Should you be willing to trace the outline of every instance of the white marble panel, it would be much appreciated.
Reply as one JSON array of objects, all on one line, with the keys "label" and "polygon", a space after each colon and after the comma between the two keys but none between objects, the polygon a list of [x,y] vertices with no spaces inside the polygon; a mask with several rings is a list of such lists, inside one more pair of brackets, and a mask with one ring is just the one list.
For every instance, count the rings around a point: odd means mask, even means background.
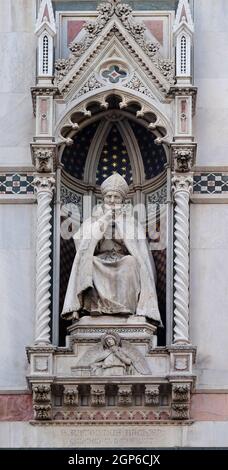
[{"label": "white marble panel", "polygon": [[227,338],[228,324],[228,317],[227,313],[228,297],[227,281],[228,277],[228,207],[225,205],[191,205],[191,229],[190,288],[190,308],[191,336],[192,342],[197,348],[197,358],[196,362],[197,384],[197,388],[206,388],[210,387],[221,388],[227,388],[228,378],[228,370],[227,366],[228,360]]},{"label": "white marble panel", "polygon": [[112,425],[98,426],[94,425],[90,426],[80,425],[76,427],[72,425],[63,426],[59,425],[54,426],[41,425],[37,426],[24,422],[0,422],[0,447],[21,447],[25,448],[29,447],[40,448],[50,447],[51,448],[61,447],[81,448],[85,447],[90,448],[102,448],[106,447],[133,448],[186,447],[227,447],[228,422],[197,422],[187,426],[170,425],[166,426],[153,425],[139,426],[116,426]]},{"label": "white marble panel", "polygon": [[185,447],[227,447],[228,441],[228,422],[210,422],[196,422],[191,426],[187,426],[183,427],[182,440],[182,446]]},{"label": "white marble panel", "polygon": [[1,13],[0,18],[0,32],[23,31],[28,32],[32,32],[34,29],[36,14],[36,0],[0,0]]},{"label": "white marble panel", "polygon": [[32,163],[30,149],[30,143],[34,134],[35,120],[32,109],[32,102],[30,94],[21,94],[5,93],[7,94],[0,93],[1,106],[0,115],[0,165],[5,166],[12,165],[17,166],[22,165],[31,165]]},{"label": "white marble panel", "polygon": [[177,446],[181,444],[181,427],[171,425],[167,426],[145,425],[147,426],[117,426],[113,425],[97,426],[96,425],[90,426],[81,425],[77,426],[64,426],[59,425],[54,427],[54,433],[52,426],[33,426],[28,423],[11,422],[13,423],[0,423],[0,437],[2,430],[3,440],[0,445],[7,447],[71,447],[75,448],[86,447],[90,448],[115,447],[134,447],[138,448],[143,447],[158,447]]},{"label": "white marble panel", "polygon": [[35,229],[36,205],[0,205],[0,281],[1,291],[0,295],[1,303],[0,355],[1,357],[0,366],[1,388],[6,389],[25,389],[26,385],[27,361],[25,347],[33,342],[34,320],[35,294]]},{"label": "white marble panel", "polygon": [[216,32],[221,31],[226,32],[227,30],[228,13],[227,4],[227,0],[216,0],[218,1],[210,0],[199,0],[201,1],[194,0],[194,20],[196,28],[202,32],[210,31],[211,32]]},{"label": "white marble panel", "polygon": [[191,249],[211,250],[226,249],[228,248],[228,206],[221,204],[191,204],[191,241],[190,239]]},{"label": "white marble panel", "polygon": [[227,0],[221,0],[217,3],[213,0],[202,0],[199,2],[195,2],[194,15],[195,24],[194,53],[194,74],[195,84],[198,88],[198,94],[196,110],[196,114],[194,120],[194,132],[198,143],[197,162],[198,165],[220,165],[227,164],[228,144],[228,134],[226,130],[228,117],[228,62],[226,59],[228,51],[228,37],[227,33],[228,15]]},{"label": "white marble panel", "polygon": [[0,87],[1,93],[13,92],[14,93],[26,93],[30,96],[30,87],[35,85],[36,61],[36,38],[34,34],[28,33],[18,33],[13,32],[9,33],[0,33],[0,43],[5,46],[0,48],[0,61],[1,65],[0,76]]}]

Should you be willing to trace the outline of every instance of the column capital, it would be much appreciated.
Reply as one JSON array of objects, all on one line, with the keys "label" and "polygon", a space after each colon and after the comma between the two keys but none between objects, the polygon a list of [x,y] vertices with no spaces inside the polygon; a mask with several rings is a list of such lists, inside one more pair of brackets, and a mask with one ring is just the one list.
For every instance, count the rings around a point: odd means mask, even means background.
[{"label": "column capital", "polygon": [[193,189],[193,177],[191,173],[190,173],[186,175],[176,174],[174,174],[172,178],[172,190],[174,194],[174,197],[177,192],[185,192],[189,194],[189,196]]},{"label": "column capital", "polygon": [[33,164],[34,164],[37,172],[42,173],[52,173],[56,166],[56,161],[57,149],[56,145],[37,145],[31,144],[31,148]]},{"label": "column capital", "polygon": [[37,193],[44,192],[49,192],[52,194],[53,191],[55,186],[55,180],[54,176],[51,175],[49,176],[36,175],[33,183],[35,188],[35,192]]}]

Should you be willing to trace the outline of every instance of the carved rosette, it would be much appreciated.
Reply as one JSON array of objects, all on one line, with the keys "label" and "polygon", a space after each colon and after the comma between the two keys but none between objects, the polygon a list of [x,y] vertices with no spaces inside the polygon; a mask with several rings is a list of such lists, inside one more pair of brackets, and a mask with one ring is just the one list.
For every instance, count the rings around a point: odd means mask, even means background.
[{"label": "carved rosette", "polygon": [[34,180],[34,184],[37,197],[37,230],[36,273],[36,323],[35,344],[50,344],[50,319],[51,315],[50,304],[50,290],[51,251],[51,222],[51,203],[53,195],[53,191],[55,180],[52,176],[37,176]]},{"label": "carved rosette", "polygon": [[174,200],[175,204],[174,209],[174,343],[189,343],[189,205],[190,193],[192,189],[193,180],[191,175],[186,176],[180,175],[175,175],[172,180],[172,186],[174,194]]},{"label": "carved rosette", "polygon": [[37,172],[40,173],[50,173],[53,171],[55,164],[55,155],[56,157],[55,147],[34,147],[33,145],[32,149],[33,161]]},{"label": "carved rosette", "polygon": [[34,416],[36,420],[50,420],[52,417],[51,395],[51,388],[50,384],[34,384],[32,388],[33,396],[33,404]]}]

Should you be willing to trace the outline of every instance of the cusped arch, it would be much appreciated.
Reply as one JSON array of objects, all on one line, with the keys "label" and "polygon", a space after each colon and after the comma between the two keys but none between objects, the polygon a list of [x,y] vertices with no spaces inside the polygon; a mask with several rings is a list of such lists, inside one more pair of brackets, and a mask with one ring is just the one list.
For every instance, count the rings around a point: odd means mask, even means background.
[{"label": "cusped arch", "polygon": [[[106,87],[106,90],[94,90],[70,102],[65,109],[57,121],[54,132],[55,139],[59,146],[59,155],[60,161],[65,145],[72,144],[72,138],[76,132],[95,120],[104,116],[104,112],[108,111],[109,105],[107,99],[112,95],[120,98],[119,103],[119,109],[128,114],[131,103],[137,103],[138,108],[132,116],[140,120],[140,122],[154,133],[157,137],[157,143],[168,145],[173,141],[173,127],[170,120],[164,112],[162,103],[156,101],[151,98],[136,91],[127,89],[121,86],[111,87]],[[89,109],[91,103],[97,103],[98,114],[93,115]],[[169,155],[167,151],[167,161],[169,161]],[[152,115],[153,119],[149,120]]]}]

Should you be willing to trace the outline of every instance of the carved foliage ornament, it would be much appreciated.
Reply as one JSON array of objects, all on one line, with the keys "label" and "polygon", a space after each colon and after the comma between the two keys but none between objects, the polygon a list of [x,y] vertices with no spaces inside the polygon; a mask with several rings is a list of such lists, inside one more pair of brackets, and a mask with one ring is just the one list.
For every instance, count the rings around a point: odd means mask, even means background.
[{"label": "carved foliage ornament", "polygon": [[[132,14],[132,9],[129,5],[124,3],[122,5],[119,1],[111,0],[108,2],[102,3],[97,7],[98,15],[95,21],[90,21],[85,24],[84,28],[86,32],[84,39],[80,42],[72,42],[69,46],[72,55],[67,59],[58,59],[55,64],[55,74],[58,84],[64,78],[84,52],[87,51],[90,46],[101,32],[111,18],[115,15],[122,23],[127,30],[136,41],[146,54],[155,64],[157,68],[167,80],[173,83],[174,77],[174,63],[172,60],[159,58],[155,59],[156,56],[159,49],[159,44],[148,41],[145,36],[145,32],[146,28],[143,24],[136,21]],[[113,25],[113,32],[117,31],[116,27]]]},{"label": "carved foliage ornament", "polygon": [[47,191],[52,192],[54,188],[55,182],[55,181],[54,177],[49,177],[37,176],[34,178],[34,182],[35,190],[38,192],[43,191]]},{"label": "carved foliage ornament", "polygon": [[47,420],[51,419],[51,409],[52,411],[51,402],[51,386],[48,384],[36,384],[38,385],[33,385],[32,389],[33,393],[33,407],[34,411],[35,419],[40,420]]},{"label": "carved foliage ornament", "polygon": [[193,184],[193,178],[190,176],[189,176],[175,175],[172,179],[172,188],[175,194],[178,191],[184,191],[188,193],[192,192]]},{"label": "carved foliage ornament", "polygon": [[189,419],[190,413],[190,395],[191,385],[188,383],[176,383],[172,384],[172,418],[175,419]]}]

